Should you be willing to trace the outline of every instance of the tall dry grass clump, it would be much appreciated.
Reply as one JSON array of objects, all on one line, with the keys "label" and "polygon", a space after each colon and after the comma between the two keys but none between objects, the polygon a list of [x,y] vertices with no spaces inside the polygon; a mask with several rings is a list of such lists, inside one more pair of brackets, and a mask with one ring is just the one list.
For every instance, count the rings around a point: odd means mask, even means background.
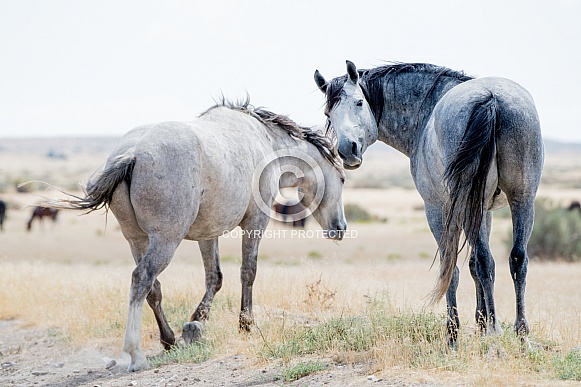
[{"label": "tall dry grass clump", "polygon": [[563,347],[545,337],[542,327],[536,326],[536,332],[524,341],[513,333],[512,324],[503,323],[503,333],[499,336],[483,336],[469,327],[462,328],[457,348],[448,348],[445,328],[446,316],[429,310],[416,310],[395,308],[387,297],[370,300],[368,307],[361,313],[355,316],[336,316],[311,326],[293,324],[286,321],[269,321],[263,324],[261,334],[263,341],[257,353],[266,359],[281,359],[287,363],[293,359],[316,354],[329,356],[336,362],[345,364],[364,363],[369,373],[380,372],[396,374],[403,372],[426,371],[433,376],[451,383],[460,380],[459,375],[471,375],[470,380],[477,385],[517,385],[525,380],[534,381],[557,379],[581,380],[581,363],[578,358],[579,350]]},{"label": "tall dry grass clump", "polygon": [[[250,367],[272,361],[284,368],[283,379],[289,381],[311,372],[317,372],[332,364],[363,364],[365,371],[396,377],[417,373],[441,383],[468,383],[478,385],[531,383],[556,379],[581,380],[581,360],[573,348],[577,343],[581,321],[567,321],[567,326],[559,326],[557,321],[551,321],[551,326],[536,321],[528,344],[513,334],[511,323],[505,323],[503,335],[485,338],[468,325],[462,328],[457,349],[450,349],[446,344],[444,312],[398,305],[385,289],[362,291],[362,280],[369,271],[370,266],[342,265],[326,276],[324,261],[316,264],[303,262],[299,266],[260,265],[254,296],[256,326],[250,334],[238,333],[239,287],[239,265],[230,262],[224,265],[224,284],[214,301],[202,343],[191,347],[181,347],[151,359],[154,367],[169,363],[199,362],[214,357],[242,354]],[[64,340],[73,345],[97,345],[114,356],[119,354],[125,326],[131,266],[2,262],[0,297],[0,318],[15,318],[42,326],[57,328]],[[169,267],[160,277],[164,294],[164,308],[169,322],[178,336],[181,332],[181,327],[197,305],[203,293],[203,270],[200,264],[177,264]],[[152,313],[145,306],[142,333],[144,349],[152,356],[160,352],[157,329]]]},{"label": "tall dry grass clump", "polygon": [[0,276],[0,319],[16,318],[28,323],[46,327],[58,328],[64,340],[76,343],[83,343],[89,340],[106,341],[118,336],[124,327],[126,312],[125,300],[128,289],[127,277],[122,275],[121,270],[117,272],[103,266],[87,265],[78,265],[74,266],[55,263],[29,262],[2,262]]}]

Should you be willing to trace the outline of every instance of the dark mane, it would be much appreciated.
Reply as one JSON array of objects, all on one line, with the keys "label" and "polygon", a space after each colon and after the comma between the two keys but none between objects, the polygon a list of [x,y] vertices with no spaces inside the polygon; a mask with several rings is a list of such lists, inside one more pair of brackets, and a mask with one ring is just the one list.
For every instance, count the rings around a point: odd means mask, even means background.
[{"label": "dark mane", "polygon": [[[467,75],[463,72],[452,70],[448,68],[425,63],[395,63],[366,70],[358,70],[360,79],[359,81],[366,99],[370,106],[377,123],[381,120],[385,103],[383,88],[392,81],[396,75],[406,73],[418,73],[425,74],[433,79],[433,84],[424,98],[425,100],[434,88],[439,80],[444,77],[454,78],[463,83],[474,78]],[[326,108],[327,115],[340,100],[344,84],[347,79],[347,75],[335,78],[328,82],[326,94],[327,99]]]},{"label": "dark mane", "polygon": [[199,116],[202,116],[214,109],[220,107],[225,107],[237,111],[245,113],[256,119],[263,124],[268,127],[276,126],[286,131],[292,137],[299,140],[304,140],[315,146],[322,156],[341,172],[343,169],[342,163],[339,159],[336,147],[331,139],[323,133],[308,127],[304,127],[299,125],[287,116],[274,113],[261,107],[255,107],[251,105],[248,96],[245,100],[233,102],[223,98]]}]

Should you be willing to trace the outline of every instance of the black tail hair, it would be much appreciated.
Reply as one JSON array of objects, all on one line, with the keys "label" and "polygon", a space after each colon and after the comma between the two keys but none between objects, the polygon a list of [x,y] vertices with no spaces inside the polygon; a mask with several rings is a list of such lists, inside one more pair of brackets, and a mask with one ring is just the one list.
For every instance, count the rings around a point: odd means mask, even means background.
[{"label": "black tail hair", "polygon": [[[438,280],[432,295],[432,304],[441,299],[449,287],[457,261],[458,253],[467,245],[476,241],[486,208],[485,197],[486,182],[490,167],[496,152],[496,133],[499,127],[499,123],[497,101],[491,93],[488,98],[475,105],[458,149],[446,167],[444,174],[444,181],[448,188],[450,200],[446,209],[444,227],[440,248],[440,270]],[[466,238],[458,250],[459,240],[462,228],[464,228]]]},{"label": "black tail hair", "polygon": [[87,210],[88,213],[105,207],[107,210],[112,198],[113,194],[118,185],[123,181],[130,183],[135,163],[135,156],[131,153],[125,153],[114,158],[105,169],[89,181],[86,188],[85,197],[80,197],[63,192],[68,195],[71,199],[52,200],[41,204],[48,207],[66,209]]}]

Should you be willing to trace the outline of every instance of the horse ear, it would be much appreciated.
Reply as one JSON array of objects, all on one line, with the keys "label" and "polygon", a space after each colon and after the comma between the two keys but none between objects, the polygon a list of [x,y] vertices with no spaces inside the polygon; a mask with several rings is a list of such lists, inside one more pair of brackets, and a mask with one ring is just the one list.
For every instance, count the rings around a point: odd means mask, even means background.
[{"label": "horse ear", "polygon": [[314,74],[314,78],[316,83],[318,87],[321,91],[322,92],[326,94],[327,87],[327,83],[325,79],[320,73],[317,69]]},{"label": "horse ear", "polygon": [[357,69],[354,63],[348,60],[346,62],[347,67],[347,71],[349,78],[352,83],[357,84],[359,77],[357,70]]}]

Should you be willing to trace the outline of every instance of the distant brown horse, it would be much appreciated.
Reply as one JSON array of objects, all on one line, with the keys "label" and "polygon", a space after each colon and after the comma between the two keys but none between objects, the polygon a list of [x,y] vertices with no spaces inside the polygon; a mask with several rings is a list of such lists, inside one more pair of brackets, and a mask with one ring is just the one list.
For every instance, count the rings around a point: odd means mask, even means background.
[{"label": "distant brown horse", "polygon": [[50,208],[39,206],[35,207],[29,220],[27,223],[27,230],[30,232],[33,220],[38,217],[39,222],[43,223],[42,222],[45,217],[51,218],[53,222],[57,222],[58,209]]},{"label": "distant brown horse", "polygon": [[580,212],[581,212],[581,203],[578,201],[573,201],[568,208],[568,211],[572,211],[576,210]]},{"label": "distant brown horse", "polygon": [[282,222],[288,224],[292,224],[293,227],[298,228],[304,228],[305,226],[307,216],[301,215],[307,208],[300,202],[293,204],[286,204],[275,202],[273,209],[280,217]]}]

